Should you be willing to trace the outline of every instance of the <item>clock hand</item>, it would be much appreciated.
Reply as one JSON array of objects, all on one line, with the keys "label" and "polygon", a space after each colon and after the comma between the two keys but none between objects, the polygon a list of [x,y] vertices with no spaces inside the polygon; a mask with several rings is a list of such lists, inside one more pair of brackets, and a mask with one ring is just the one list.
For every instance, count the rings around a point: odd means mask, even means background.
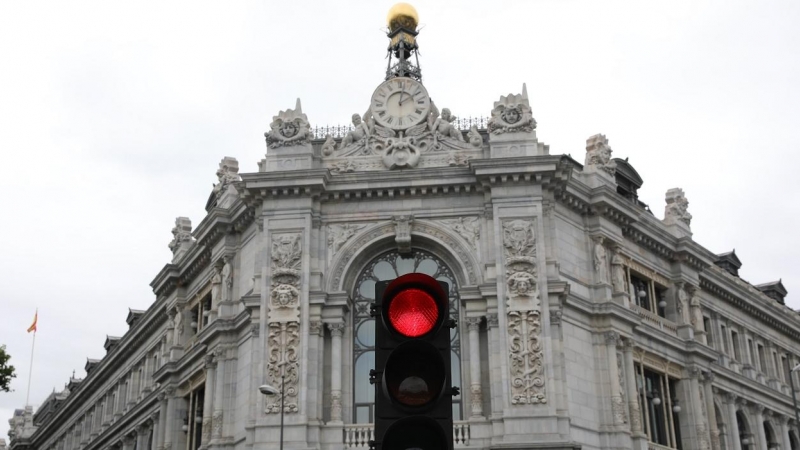
[{"label": "clock hand", "polygon": [[398,105],[402,105],[403,103],[403,95],[405,92],[404,90],[405,84],[404,82],[401,86],[401,91],[400,96],[398,100]]}]

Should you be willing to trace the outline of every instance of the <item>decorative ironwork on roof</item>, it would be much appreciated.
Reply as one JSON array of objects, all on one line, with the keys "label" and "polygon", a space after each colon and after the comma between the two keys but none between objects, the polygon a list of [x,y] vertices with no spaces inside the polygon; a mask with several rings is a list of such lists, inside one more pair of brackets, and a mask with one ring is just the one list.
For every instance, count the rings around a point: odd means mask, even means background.
[{"label": "decorative ironwork on roof", "polygon": [[[312,139],[325,139],[329,134],[335,139],[343,138],[346,134],[355,128],[351,125],[338,125],[334,126],[320,126],[311,128]],[[467,131],[474,126],[479,130],[487,128],[489,118],[483,116],[479,117],[458,118],[452,123],[456,128],[462,131]]]}]

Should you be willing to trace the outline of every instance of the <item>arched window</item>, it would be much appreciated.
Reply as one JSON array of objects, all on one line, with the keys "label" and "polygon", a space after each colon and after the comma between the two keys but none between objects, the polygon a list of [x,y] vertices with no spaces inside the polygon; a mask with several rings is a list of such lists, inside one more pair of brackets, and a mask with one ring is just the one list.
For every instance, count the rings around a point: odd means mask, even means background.
[{"label": "arched window", "polygon": [[[401,255],[395,250],[385,253],[371,261],[357,279],[354,294],[354,348],[354,389],[354,423],[374,423],[374,386],[369,383],[369,370],[374,368],[375,323],[369,314],[370,306],[375,300],[375,282],[385,280],[390,280],[409,273],[423,273],[450,284],[450,314],[459,324],[458,317],[459,300],[456,280],[452,272],[441,259],[426,251],[415,249],[410,255]],[[452,385],[461,387],[460,350],[460,340],[458,327],[451,330],[451,355]],[[453,419],[458,420],[462,419],[461,397],[453,397]]]}]

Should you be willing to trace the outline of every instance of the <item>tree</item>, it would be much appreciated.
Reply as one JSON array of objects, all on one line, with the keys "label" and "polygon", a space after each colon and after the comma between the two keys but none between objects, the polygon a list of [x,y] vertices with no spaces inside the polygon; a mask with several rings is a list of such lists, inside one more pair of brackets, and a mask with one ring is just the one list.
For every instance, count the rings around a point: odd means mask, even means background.
[{"label": "tree", "polygon": [[7,364],[11,357],[6,353],[6,349],[5,345],[0,345],[0,391],[10,392],[10,387],[11,379],[16,377],[15,372],[14,366]]}]

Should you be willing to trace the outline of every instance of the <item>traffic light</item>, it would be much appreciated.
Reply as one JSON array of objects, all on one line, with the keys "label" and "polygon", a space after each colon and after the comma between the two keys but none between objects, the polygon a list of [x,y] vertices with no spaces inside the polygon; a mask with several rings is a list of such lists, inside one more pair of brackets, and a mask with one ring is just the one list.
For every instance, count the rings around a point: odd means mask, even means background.
[{"label": "traffic light", "polygon": [[422,273],[411,273],[392,280],[376,282],[376,303],[372,314],[376,316],[375,355],[375,370],[370,372],[370,381],[375,384],[375,439],[370,446],[376,450],[451,450],[453,446],[452,396],[458,395],[458,388],[451,387],[450,344],[450,328],[455,327],[455,322],[449,318],[449,285]]}]

